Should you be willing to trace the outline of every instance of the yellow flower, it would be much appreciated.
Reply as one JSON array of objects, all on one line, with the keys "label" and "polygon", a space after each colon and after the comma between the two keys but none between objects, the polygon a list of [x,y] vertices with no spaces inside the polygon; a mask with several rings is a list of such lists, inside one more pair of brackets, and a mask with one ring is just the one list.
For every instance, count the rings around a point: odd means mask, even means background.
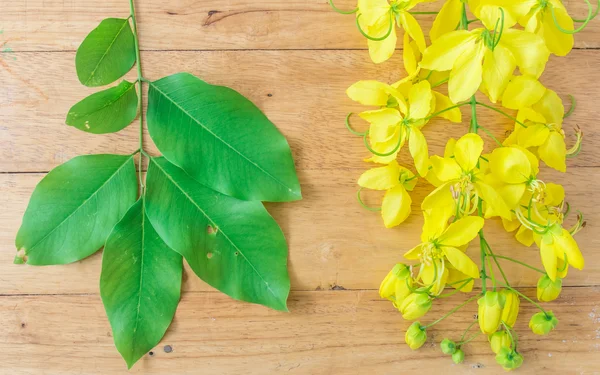
[{"label": "yellow flower", "polygon": [[497,331],[488,337],[492,351],[497,354],[503,349],[501,348],[506,348],[510,349],[512,345],[511,339],[509,333],[506,331]]},{"label": "yellow flower", "polygon": [[423,293],[411,293],[397,306],[398,310],[402,313],[403,318],[407,320],[414,320],[419,318],[426,314],[430,310],[432,306],[431,298],[427,294]]},{"label": "yellow flower", "polygon": [[456,270],[470,277],[475,278],[479,278],[479,270],[476,264],[459,248],[467,244],[477,236],[484,224],[484,220],[480,217],[469,216],[461,219],[447,226],[436,218],[425,214],[425,221],[421,237],[422,243],[407,252],[404,256],[408,259],[415,260],[420,258],[423,271],[436,275],[436,269],[443,269],[447,260]]},{"label": "yellow flower", "polygon": [[478,299],[478,320],[481,331],[485,334],[490,335],[497,331],[501,323],[504,305],[505,305],[505,297],[500,292],[488,291],[482,297]]},{"label": "yellow flower", "polygon": [[408,105],[403,114],[402,109],[387,108],[363,112],[359,116],[371,124],[369,135],[372,149],[380,155],[375,155],[369,160],[375,162],[386,164],[396,159],[398,153],[404,143],[408,141],[410,154],[413,158],[416,168],[420,175],[424,175],[428,172],[429,162],[428,147],[425,138],[420,130],[426,123],[434,105],[434,98],[429,81],[421,81],[411,87],[408,97]]},{"label": "yellow flower", "polygon": [[552,312],[553,311],[547,311],[546,313],[542,312],[537,313],[533,315],[529,322],[529,326],[533,333],[540,335],[546,335],[556,327],[558,323],[558,320]]},{"label": "yellow flower", "polygon": [[423,0],[358,0],[358,4],[357,21],[362,30],[370,37],[368,41],[369,51],[370,56],[373,62],[380,63],[389,59],[395,51],[397,39],[395,24],[404,29],[407,34],[415,41],[422,52],[425,48],[425,39],[421,28],[417,21],[409,12],[413,7],[419,3],[424,2]]},{"label": "yellow flower", "polygon": [[584,266],[584,259],[576,242],[570,233],[559,224],[553,224],[545,229],[541,234],[534,232],[534,239],[540,250],[543,265],[549,278],[554,281],[557,277],[557,269],[559,260],[563,260],[575,268],[581,270]]},{"label": "yellow flower", "polygon": [[505,302],[501,318],[504,323],[510,327],[513,327],[517,319],[519,311],[520,303],[519,295],[515,292],[507,289],[503,289],[500,293],[504,298]]},{"label": "yellow flower", "polygon": [[526,128],[515,122],[515,129],[505,141],[504,145],[516,144],[525,148],[533,149],[547,165],[561,172],[565,172],[567,151],[565,141],[565,134],[562,128],[562,124],[565,112],[562,100],[555,92],[532,82],[534,78],[520,78],[512,81],[509,85],[505,94],[515,92],[520,94],[505,98],[502,104],[508,108],[520,109],[517,115],[517,120],[527,126]]},{"label": "yellow flower", "polygon": [[470,133],[457,140],[453,149],[453,157],[443,157],[435,156],[431,157],[432,170],[441,185],[425,198],[422,203],[422,208],[425,212],[436,211],[440,215],[449,217],[451,215],[460,216],[476,209],[479,199],[483,200],[490,209],[486,211],[486,218],[494,214],[507,219],[511,219],[511,213],[508,207],[498,192],[484,180],[484,176],[478,167],[480,157],[483,150],[483,141],[479,135]]},{"label": "yellow flower", "polygon": [[549,302],[557,299],[560,294],[562,287],[562,280],[559,276],[553,282],[547,275],[543,275],[539,280],[537,284],[537,297],[539,301],[545,302]]},{"label": "yellow flower", "polygon": [[426,328],[418,322],[414,322],[408,329],[405,335],[405,341],[412,350],[415,350],[419,348],[426,342],[427,338],[426,332]]},{"label": "yellow flower", "polygon": [[542,73],[549,56],[549,52],[544,43],[542,38],[535,34],[515,29],[504,29],[500,37],[499,31],[496,36],[486,28],[479,28],[470,31],[466,30],[456,30],[443,35],[433,42],[424,52],[421,67],[431,70],[444,71],[450,70],[448,89],[450,98],[454,104],[468,99],[481,87],[493,103],[497,102],[501,97],[516,67],[524,74],[538,76]]},{"label": "yellow flower", "polygon": [[379,289],[379,293],[381,298],[387,299],[391,301],[396,301],[395,297],[399,286],[402,287],[399,289],[403,290],[402,286],[406,286],[407,282],[406,281],[410,276],[410,269],[407,265],[399,263],[395,265],[382,282]]},{"label": "yellow flower", "polygon": [[394,159],[389,165],[383,167],[373,168],[363,173],[359,178],[358,183],[361,187],[376,190],[386,190],[382,203],[382,209],[381,211],[385,226],[389,228],[399,225],[408,218],[411,211],[411,205],[412,201],[408,192],[413,190],[417,182],[416,176],[406,168],[400,166]]}]

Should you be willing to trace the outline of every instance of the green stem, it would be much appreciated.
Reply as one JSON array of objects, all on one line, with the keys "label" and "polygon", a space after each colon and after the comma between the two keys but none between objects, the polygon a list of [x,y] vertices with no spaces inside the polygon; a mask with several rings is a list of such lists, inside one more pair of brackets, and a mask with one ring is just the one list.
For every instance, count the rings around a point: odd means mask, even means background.
[{"label": "green stem", "polygon": [[475,95],[473,95],[470,100],[469,104],[471,105],[471,112],[472,114],[469,132],[477,134],[478,132],[479,125],[477,120],[477,116],[476,105],[477,104],[476,100]]},{"label": "green stem", "polygon": [[516,335],[513,335],[511,328],[503,321],[501,322],[505,329],[508,333],[511,341],[511,346],[514,351],[517,351],[518,341],[517,343]]},{"label": "green stem", "polygon": [[449,81],[449,78],[446,78],[442,80],[432,85],[431,84],[431,88],[435,88],[440,86],[445,83]]},{"label": "green stem", "polygon": [[518,120],[514,117],[494,107],[493,107],[481,102],[476,102],[476,104],[492,110],[497,112],[514,121],[518,124],[525,128],[527,128],[527,126],[525,124]]},{"label": "green stem", "polygon": [[508,257],[499,255],[493,255],[495,259],[496,258],[503,259],[519,264],[523,266],[544,274],[547,272],[530,265],[520,261],[513,258]]},{"label": "green stem", "polygon": [[470,298],[461,304],[454,308],[449,312],[443,316],[432,323],[424,327],[425,329],[429,328],[442,321],[463,307],[477,298],[479,298],[481,294],[479,294]]},{"label": "green stem", "polygon": [[429,121],[429,120],[446,112],[462,106],[470,104],[469,102],[463,102],[465,103],[460,103],[450,107],[446,108],[435,113],[423,119],[424,122]]},{"label": "green stem", "polygon": [[487,239],[483,238],[485,247],[489,252],[489,254],[493,259],[504,280],[507,285],[510,285],[508,279],[499,263],[488,242],[487,243]]},{"label": "green stem", "polygon": [[[571,30],[567,30],[562,27],[557,20],[554,8],[551,4],[550,8],[551,14],[555,25],[560,32],[567,34],[575,34],[581,32],[594,17],[593,12],[593,7],[589,0],[584,0],[587,4],[588,8],[588,15],[581,25],[577,29]],[[600,1],[599,4],[600,6]]]},{"label": "green stem", "polygon": [[567,118],[571,116],[575,109],[577,104],[577,102],[574,96],[570,94],[568,94],[568,96],[571,102],[571,105],[568,111],[568,112],[565,113],[563,118]]},{"label": "green stem", "polygon": [[354,9],[349,11],[345,11],[341,10],[334,5],[333,0],[329,0],[330,7],[334,8],[332,9],[338,13],[346,15],[355,13],[358,11],[358,7]]},{"label": "green stem", "polygon": [[534,301],[533,300],[517,290],[507,285],[505,285],[506,288],[516,293],[524,299],[531,303],[539,309],[545,314],[548,316],[548,315],[547,311],[543,308],[542,309],[541,305]]},{"label": "green stem", "polygon": [[422,12],[416,11],[418,12],[412,12],[411,10],[410,14],[415,15],[436,15],[440,12],[428,11],[430,12],[424,11],[420,11]]},{"label": "green stem", "polygon": [[140,186],[140,195],[143,195],[144,189],[144,184],[142,176],[142,165],[144,152],[143,147],[143,111],[142,102],[143,104],[142,85],[143,77],[141,63],[140,51],[135,11],[134,0],[129,0],[130,8],[130,15],[133,26],[133,31],[136,60],[137,76],[138,92],[138,99],[139,121],[140,125],[139,132],[139,144],[140,154],[138,166],[138,174]]},{"label": "green stem", "polygon": [[478,320],[474,320],[467,328],[463,333],[459,341],[460,342],[461,342],[465,339],[464,338],[469,331],[473,326],[474,325],[478,322]]},{"label": "green stem", "polygon": [[460,342],[456,344],[461,346],[466,344],[470,342],[481,335],[482,333],[483,332],[479,332],[473,335],[468,339],[464,341],[460,341]]},{"label": "green stem", "polygon": [[[481,263],[482,269],[481,268],[482,289],[482,293],[485,294],[487,289],[487,284],[486,280],[487,278],[485,260],[486,256],[486,252],[484,248],[484,243],[486,242],[482,228],[479,232],[480,242],[480,247]],[[478,213],[480,217],[483,217],[482,203],[483,202],[479,201],[478,206]]]},{"label": "green stem", "polygon": [[382,208],[380,207],[370,207],[363,202],[361,197],[361,193],[363,189],[363,187],[362,187],[358,190],[357,195],[357,199],[360,205],[364,208],[370,211],[377,212],[382,210]]},{"label": "green stem", "polygon": [[[591,18],[592,19],[593,19],[597,16],[600,9],[600,0],[598,0],[597,3],[596,11],[593,14]],[[572,18],[574,22],[582,23],[587,21],[587,17],[586,19],[576,19]]]},{"label": "green stem", "polygon": [[499,147],[503,147],[502,143],[486,128],[480,125],[478,125],[478,128],[481,129],[489,136],[495,141],[495,143],[499,145]]},{"label": "green stem", "polygon": [[353,129],[349,122],[350,117],[353,115],[353,112],[350,112],[346,117],[345,124],[347,129],[353,134],[359,136],[366,136],[364,135],[368,133],[366,132],[359,132]]}]

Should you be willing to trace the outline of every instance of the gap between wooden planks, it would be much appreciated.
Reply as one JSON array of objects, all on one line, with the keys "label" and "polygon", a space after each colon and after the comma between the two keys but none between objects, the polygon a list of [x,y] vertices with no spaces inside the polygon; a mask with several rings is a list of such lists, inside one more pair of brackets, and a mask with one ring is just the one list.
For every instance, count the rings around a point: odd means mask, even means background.
[{"label": "gap between wooden planks", "polygon": [[[285,372],[300,374],[400,374],[441,371],[452,374],[499,374],[503,372],[497,365],[483,335],[464,347],[466,359],[462,365],[454,365],[449,357],[440,353],[439,342],[446,337],[457,339],[474,318],[476,311],[475,302],[429,330],[429,340],[423,348],[415,352],[409,350],[403,342],[403,332],[410,323],[403,320],[388,301],[381,301],[375,291],[333,291],[329,292],[292,292],[289,302],[290,313],[280,313],[255,305],[238,303],[219,293],[184,293],[173,323],[162,342],[134,366],[132,373],[159,374],[273,374]],[[112,342],[111,331],[98,295],[80,295],[76,296],[3,296],[0,300],[0,350],[3,354],[0,369],[2,374],[126,374],[125,366]],[[546,336],[535,336],[527,327],[528,317],[536,312],[532,306],[524,303],[516,329],[519,335],[519,349],[525,357],[525,362],[518,374],[560,373],[594,374],[600,367],[598,336],[600,332],[600,289],[596,287],[566,288],[559,300],[548,304],[548,308],[556,313],[560,322],[556,330]],[[443,303],[437,302],[423,322],[431,322],[465,298],[453,297]],[[524,289],[525,294],[533,296],[536,289]],[[164,352],[165,345],[170,345],[171,353]]]},{"label": "gap between wooden planks", "polygon": [[[354,22],[354,15],[344,16],[333,11],[326,0],[228,0],[178,0],[166,2],[159,0],[146,0],[136,3],[142,50],[214,50],[237,49],[366,49],[367,41],[359,34]],[[127,17],[129,13],[128,2],[124,0],[108,0],[96,2],[53,0],[0,0],[0,26],[4,29],[11,48],[17,51],[54,51],[75,50],[88,32],[95,27],[101,19],[108,17]],[[600,41],[597,36],[600,29],[600,22],[591,22],[585,30],[576,36],[576,46],[580,48],[600,48]],[[583,0],[564,0],[564,4],[574,18],[585,18],[588,12]],[[438,11],[441,6],[441,1],[419,4],[413,11]],[[426,35],[431,27],[434,15],[416,15]],[[354,9],[357,0],[336,0],[335,4],[342,9]]]}]

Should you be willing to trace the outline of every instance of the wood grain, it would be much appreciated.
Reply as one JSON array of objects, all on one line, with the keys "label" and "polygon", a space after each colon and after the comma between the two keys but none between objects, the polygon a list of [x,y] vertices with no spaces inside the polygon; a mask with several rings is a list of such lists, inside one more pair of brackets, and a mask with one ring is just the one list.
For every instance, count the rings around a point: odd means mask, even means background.
[{"label": "wood grain", "polygon": [[[279,313],[260,306],[237,303],[218,293],[184,293],[172,325],[160,344],[134,366],[132,373],[157,374],[276,374],[280,373],[305,374],[398,374],[442,372],[452,374],[501,374],[502,370],[497,365],[483,335],[465,347],[466,359],[462,365],[454,365],[449,357],[440,353],[439,342],[446,337],[458,339],[463,330],[473,321],[476,308],[475,302],[428,331],[429,341],[419,351],[413,352],[403,342],[404,332],[410,323],[403,320],[387,300],[382,302],[374,291],[293,292],[290,297],[290,313]],[[113,345],[110,328],[98,295],[78,295],[74,296],[16,296],[0,298],[0,350],[3,354],[0,369],[2,374],[126,374],[125,365]],[[600,288],[567,288],[560,299],[547,306],[558,316],[559,324],[556,330],[543,337],[532,334],[527,327],[528,318],[536,311],[530,305],[524,304],[516,329],[519,336],[519,349],[525,357],[525,362],[518,374],[560,373],[595,374],[600,367],[598,352],[600,347]],[[466,297],[460,296],[436,305],[421,321],[430,323]],[[164,351],[166,344],[173,350],[169,354]]]},{"label": "wood grain", "polygon": [[[289,139],[299,169],[367,168],[359,161],[368,155],[361,140],[348,132],[343,125],[347,112],[367,110],[345,96],[345,89],[360,79],[378,79],[385,82],[394,82],[403,76],[400,55],[383,65],[373,65],[362,51],[213,51],[209,52],[147,52],[142,55],[145,76],[152,80],[181,71],[194,73],[211,83],[233,87],[258,105]],[[91,135],[64,124],[66,113],[73,104],[97,90],[86,88],[79,84],[74,68],[74,53],[17,53],[17,60],[2,61],[8,69],[0,69],[0,81],[5,89],[0,92],[0,172],[47,171],[77,155],[92,153],[132,153],[138,146],[137,123],[116,134]],[[546,85],[560,93],[568,107],[567,93],[573,94],[579,102],[575,114],[566,121],[564,126],[570,144],[574,141],[573,126],[580,125],[585,133],[583,152],[577,158],[568,160],[569,166],[600,166],[600,157],[593,146],[600,143],[600,128],[595,126],[597,101],[600,96],[600,88],[590,76],[595,66],[600,65],[600,51],[574,51],[566,58],[552,59],[542,80]],[[424,128],[432,153],[441,153],[448,136],[460,136],[466,132],[469,117],[465,116],[464,125],[452,124],[444,120],[435,120]],[[502,139],[507,131],[514,129],[511,121],[483,107],[479,112],[480,122]],[[353,119],[358,129],[366,126],[358,120]],[[156,148],[149,146],[150,151],[156,154]],[[407,160],[408,152],[404,152],[402,159]],[[487,141],[491,147],[494,142],[487,137]]]},{"label": "wood grain", "polygon": [[[251,49],[366,49],[366,39],[360,35],[356,28],[353,16],[345,16],[335,13],[328,4],[328,0],[225,0],[172,0],[168,2],[157,0],[144,0],[137,4],[138,18],[142,49],[148,50],[204,50]],[[74,51],[89,31],[96,27],[101,19],[108,17],[127,17],[129,13],[127,1],[119,0],[108,0],[95,2],[68,0],[0,0],[0,26],[5,32],[4,39],[14,51]],[[600,42],[596,36],[600,28],[600,23],[592,22],[576,39],[578,48],[599,48]],[[585,3],[580,0],[567,0],[563,3],[575,18],[584,18],[587,13]],[[419,4],[414,11],[436,11],[440,9],[440,2]],[[427,35],[432,23],[433,15],[417,15]],[[356,5],[356,0],[338,0],[334,3],[342,9],[353,9]]]}]

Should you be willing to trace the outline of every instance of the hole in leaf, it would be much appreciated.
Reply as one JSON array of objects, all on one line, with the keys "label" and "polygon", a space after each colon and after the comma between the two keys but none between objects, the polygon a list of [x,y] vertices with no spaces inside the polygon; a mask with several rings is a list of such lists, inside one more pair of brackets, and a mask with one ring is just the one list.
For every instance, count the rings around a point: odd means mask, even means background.
[{"label": "hole in leaf", "polygon": [[211,259],[213,257],[213,253],[212,252],[208,252],[206,255],[208,259]]},{"label": "hole in leaf", "polygon": [[213,235],[217,233],[218,229],[218,228],[211,225],[208,225],[207,228],[207,232],[209,235]]},{"label": "hole in leaf", "polygon": [[236,256],[240,255],[239,254],[239,252],[237,251],[233,254]]}]

